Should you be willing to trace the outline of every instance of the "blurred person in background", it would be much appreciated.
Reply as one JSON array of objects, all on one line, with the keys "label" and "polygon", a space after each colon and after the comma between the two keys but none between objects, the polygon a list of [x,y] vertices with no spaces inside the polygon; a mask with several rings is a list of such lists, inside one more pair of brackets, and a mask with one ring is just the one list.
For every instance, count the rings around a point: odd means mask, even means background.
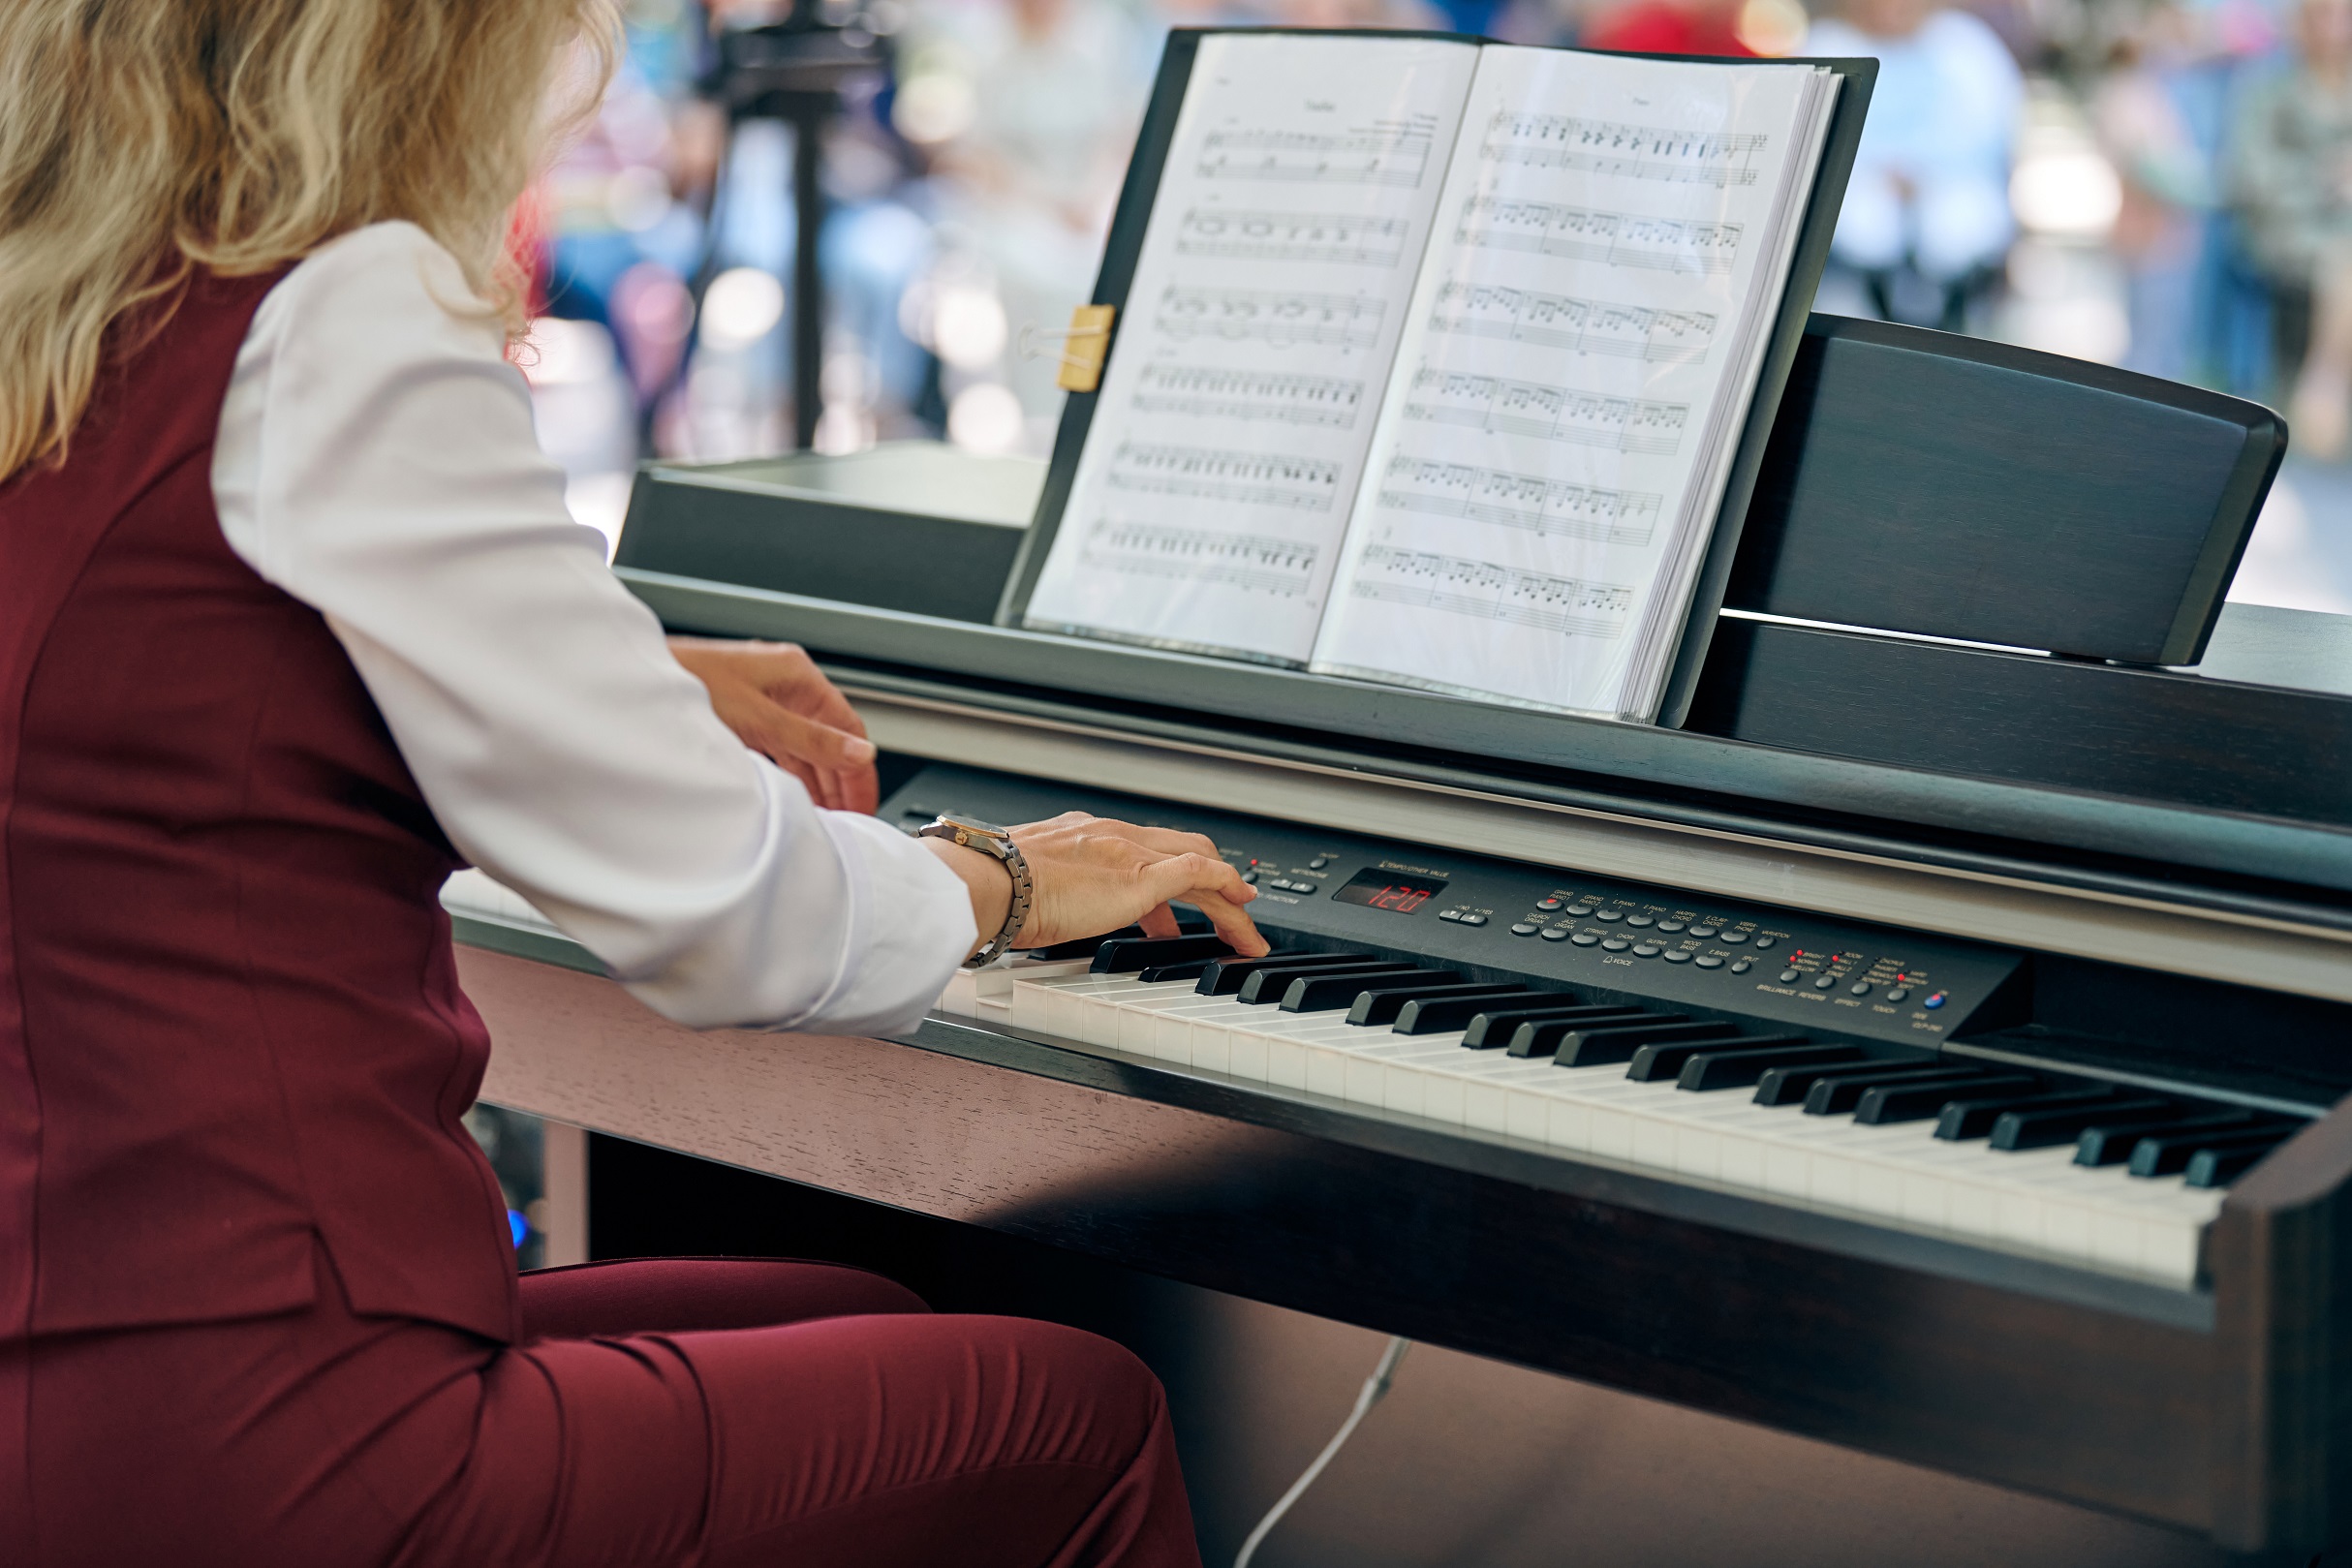
[{"label": "blurred person in background", "polygon": [[2194,21],[2176,4],[2158,4],[2117,41],[2110,72],[2095,90],[2090,108],[2099,142],[2120,176],[2122,202],[2107,244],[2125,269],[2130,341],[2124,367],[2176,381],[2189,377],[2199,305],[2198,289],[2205,268],[2209,215],[2218,203],[2212,155],[2199,142],[2182,91],[2197,61]]},{"label": "blurred person in background", "polygon": [[1934,0],[1849,0],[1844,15],[1815,22],[1802,47],[1809,56],[1875,56],[1881,71],[1836,232],[1832,259],[1859,282],[1872,308],[1881,317],[1958,331],[1965,327],[1969,304],[1995,283],[2015,231],[2007,195],[2012,147],[2023,98],[2023,79],[2014,58],[1987,23],[1966,12],[1936,7]]},{"label": "blurred person in background", "polygon": [[1744,0],[1633,0],[1599,12],[1580,40],[1581,46],[1596,49],[1740,57],[1749,57],[1756,53],[1741,36],[1739,26]]},{"label": "blurred person in background", "polygon": [[2292,387],[2288,414],[2300,445],[2310,454],[2328,459],[2343,454],[2352,406],[2352,0],[2305,0],[2297,15],[2296,56],[2286,67],[2251,85],[2239,105],[2229,151],[2229,193],[2253,255],[2272,288],[2279,380]]}]

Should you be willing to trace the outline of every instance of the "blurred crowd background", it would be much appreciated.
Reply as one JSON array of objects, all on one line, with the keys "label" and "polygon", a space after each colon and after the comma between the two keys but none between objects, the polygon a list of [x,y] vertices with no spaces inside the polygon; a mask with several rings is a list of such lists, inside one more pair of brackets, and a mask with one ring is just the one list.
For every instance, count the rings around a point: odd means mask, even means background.
[{"label": "blurred crowd background", "polygon": [[[2352,614],[2352,0],[802,0],[816,18],[884,63],[850,82],[822,142],[824,334],[816,446],[842,453],[892,439],[941,436],[976,452],[1045,454],[1058,415],[1055,331],[1086,296],[1166,28],[1229,23],[1448,29],[1520,42],[1724,54],[1875,55],[1882,73],[1817,308],[1987,336],[2253,397],[2288,415],[2293,448],[2232,597]],[[543,302],[529,361],[545,443],[567,469],[579,517],[614,532],[640,455],[720,459],[769,454],[791,446],[792,130],[781,121],[730,118],[709,100],[716,34],[781,21],[787,7],[755,0],[632,0],[626,60],[594,124],[544,183],[526,221]]]}]

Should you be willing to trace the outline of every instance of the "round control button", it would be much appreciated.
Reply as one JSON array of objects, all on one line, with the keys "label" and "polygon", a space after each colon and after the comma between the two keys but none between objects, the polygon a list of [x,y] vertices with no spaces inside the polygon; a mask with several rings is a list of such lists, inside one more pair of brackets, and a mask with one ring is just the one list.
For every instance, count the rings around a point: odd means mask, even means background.
[{"label": "round control button", "polygon": [[1487,923],[1489,918],[1486,914],[1477,912],[1470,912],[1460,915],[1460,923],[1469,926],[1482,926]]},{"label": "round control button", "polygon": [[1258,873],[1253,869],[1242,873],[1241,878],[1245,884],[1253,885],[1258,881]]},{"label": "round control button", "polygon": [[1754,938],[1753,945],[1758,951],[1769,950],[1777,944],[1777,939],[1769,936],[1759,936]]},{"label": "round control button", "polygon": [[1800,971],[1791,968],[1782,970],[1779,977],[1782,984],[1796,983],[1801,977]]},{"label": "round control button", "polygon": [[1543,929],[1541,933],[1543,939],[1550,941],[1557,941],[1566,939],[1570,934],[1567,928],[1558,926]]},{"label": "round control button", "polygon": [[1907,999],[1910,994],[1908,987],[1898,987],[1886,993],[1888,1001],[1899,1003]]},{"label": "round control button", "polygon": [[1309,866],[1309,870],[1323,870],[1332,863],[1332,856],[1318,855],[1311,859]]},{"label": "round control button", "polygon": [[1533,907],[1537,909],[1545,912],[1560,910],[1563,907],[1563,901],[1557,897],[1549,896],[1537,901]]},{"label": "round control button", "polygon": [[1923,1006],[1931,1010],[1942,1008],[1947,999],[1946,993],[1939,991],[1931,995],[1923,1000]]},{"label": "round control button", "polygon": [[1452,909],[1439,910],[1439,919],[1446,921],[1460,921],[1465,918],[1460,911]]},{"label": "round control button", "polygon": [[1658,957],[1662,951],[1661,947],[1657,944],[1650,942],[1644,942],[1634,946],[1631,950],[1634,956],[1642,958]]},{"label": "round control button", "polygon": [[1662,955],[1666,963],[1673,964],[1680,964],[1691,962],[1693,955],[1684,950],[1669,950]]},{"label": "round control button", "polygon": [[1701,923],[1689,927],[1689,935],[1700,939],[1709,939],[1717,937],[1719,928],[1711,924]]},{"label": "round control button", "polygon": [[1719,968],[1723,965],[1724,961],[1719,955],[1708,954],[1697,957],[1694,961],[1697,968],[1709,969]]},{"label": "round control button", "polygon": [[1621,937],[1610,937],[1600,944],[1603,950],[1609,952],[1625,952],[1630,944],[1626,939]]},{"label": "round control button", "polygon": [[1581,918],[1591,916],[1594,911],[1594,907],[1588,903],[1578,903],[1568,908],[1565,912],[1573,917]]},{"label": "round control button", "polygon": [[1613,908],[1602,908],[1595,913],[1594,918],[1604,922],[1615,922],[1625,918],[1624,911]]},{"label": "round control button", "polygon": [[1849,989],[1851,994],[1858,997],[1868,996],[1872,993],[1873,988],[1871,983],[1864,981],[1853,983]]},{"label": "round control button", "polygon": [[1838,983],[1838,978],[1833,974],[1823,974],[1814,978],[1812,984],[1814,989],[1825,991],[1835,988]]},{"label": "round control button", "polygon": [[1738,930],[1730,930],[1721,932],[1719,939],[1728,944],[1738,944],[1747,942],[1749,938],[1749,933]]},{"label": "round control button", "polygon": [[1687,929],[1686,923],[1678,920],[1664,920],[1657,923],[1657,930],[1662,933],[1678,933]]},{"label": "round control button", "polygon": [[1749,971],[1753,967],[1753,961],[1743,958],[1731,964],[1729,972],[1736,974],[1743,974]]},{"label": "round control button", "polygon": [[1646,914],[1635,913],[1626,917],[1625,924],[1630,927],[1641,928],[1647,928],[1656,924],[1656,917]]},{"label": "round control button", "polygon": [[1515,924],[1510,928],[1511,934],[1521,937],[1527,937],[1535,935],[1539,929],[1534,923],[1522,921]]},{"label": "round control button", "polygon": [[1570,938],[1572,945],[1583,947],[1589,947],[1594,945],[1601,940],[1599,934],[1589,932],[1579,932]]}]

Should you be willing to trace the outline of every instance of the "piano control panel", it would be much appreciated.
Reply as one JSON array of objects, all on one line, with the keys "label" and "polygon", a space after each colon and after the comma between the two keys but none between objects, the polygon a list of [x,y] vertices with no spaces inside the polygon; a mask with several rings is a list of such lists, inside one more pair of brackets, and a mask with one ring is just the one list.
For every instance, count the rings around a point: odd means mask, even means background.
[{"label": "piano control panel", "polygon": [[1294,945],[1361,949],[1460,968],[1477,979],[1513,978],[1744,1017],[1805,1030],[1933,1051],[1960,1032],[2001,1027],[2025,961],[2015,952],[1604,877],[1387,842],[1202,809],[1172,815],[1165,805],[954,766],[932,764],[892,794],[881,815],[910,832],[944,811],[1013,824],[1075,810],[1208,834],[1259,893],[1253,919]]}]

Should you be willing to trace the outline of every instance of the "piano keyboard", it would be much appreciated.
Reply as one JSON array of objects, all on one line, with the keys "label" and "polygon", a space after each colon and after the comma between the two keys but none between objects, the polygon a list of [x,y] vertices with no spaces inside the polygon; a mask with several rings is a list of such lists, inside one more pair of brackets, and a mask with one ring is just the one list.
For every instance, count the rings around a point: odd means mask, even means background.
[{"label": "piano keyboard", "polygon": [[1270,961],[1203,962],[1195,950],[1138,939],[1104,943],[1096,957],[1013,958],[951,983],[940,1012],[1542,1147],[1561,1153],[1969,1243],[2175,1284],[2195,1282],[2202,1231],[2219,1210],[2223,1187],[2302,1124],[2290,1118],[2035,1070],[1917,1053],[1892,1056],[1774,1026],[1702,1020],[1564,989],[1488,981],[1363,952],[1288,953]]}]

